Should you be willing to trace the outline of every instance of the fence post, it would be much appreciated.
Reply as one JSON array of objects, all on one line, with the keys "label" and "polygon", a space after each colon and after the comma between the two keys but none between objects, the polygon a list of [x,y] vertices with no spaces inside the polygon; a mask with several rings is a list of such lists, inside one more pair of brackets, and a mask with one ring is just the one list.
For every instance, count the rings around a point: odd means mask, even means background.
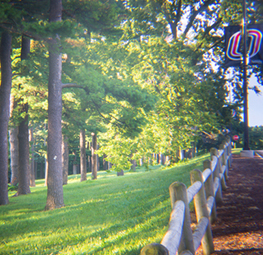
[{"label": "fence post", "polygon": [[214,179],[213,181],[215,182],[217,177],[219,180],[219,185],[217,193],[215,194],[216,202],[219,204],[223,202],[222,195],[222,191],[220,178],[219,171],[220,173],[220,168],[218,156],[218,150],[215,148],[211,148],[210,152],[211,156],[212,159],[214,155],[217,159],[217,163],[216,168],[215,168],[213,177]]},{"label": "fence post", "polygon": [[229,145],[228,147],[228,142],[225,140],[223,145],[222,146],[224,150],[223,159],[223,161],[222,161],[225,166],[226,166],[225,178],[226,182],[228,180],[228,176],[229,166],[227,159],[228,159],[228,153],[229,147],[228,149]]},{"label": "fence post", "polygon": [[231,148],[232,148],[231,142],[231,138],[228,136],[226,137],[228,145],[227,146],[227,157],[229,157],[228,160],[228,170],[231,166],[232,160]]},{"label": "fence post", "polygon": [[169,189],[171,201],[171,205],[173,209],[175,203],[177,200],[181,200],[184,202],[185,206],[183,229],[182,235],[179,247],[178,252],[179,253],[183,251],[188,250],[193,254],[195,254],[195,250],[193,240],[193,236],[191,228],[190,212],[189,209],[187,194],[187,189],[185,185],[185,184],[179,182],[175,182],[170,185]]},{"label": "fence post", "polygon": [[[221,168],[224,165],[226,168],[221,180],[221,185],[223,190],[226,190],[227,189],[226,180],[228,179],[227,175],[228,171],[228,167],[226,163],[226,147],[225,143],[224,143],[219,146],[220,151],[221,150],[223,150],[223,153],[220,160]],[[222,169],[221,172],[222,174]]]},{"label": "fence post", "polygon": [[[190,172],[191,185],[192,183],[193,185],[196,181],[200,181],[202,184],[202,186],[198,193],[195,195],[194,200],[195,209],[197,222],[198,222],[204,217],[209,218],[206,201],[206,195],[204,189],[203,178],[202,173],[200,170],[196,169]],[[201,242],[202,242],[203,254],[207,255],[211,254],[214,250],[213,240],[210,222],[209,222],[204,236]]]},{"label": "fence post", "polygon": [[141,250],[140,255],[169,255],[169,253],[166,247],[161,244],[156,243],[152,243],[152,244],[147,245]]},{"label": "fence post", "polygon": [[[210,176],[207,179],[204,185],[205,187],[206,194],[207,198],[211,196],[214,197],[214,193],[213,178],[213,171]],[[216,210],[216,204],[214,201],[214,203],[210,217],[210,221],[211,223],[215,222],[217,217]],[[204,170],[208,168],[209,169],[212,171],[212,162],[210,160],[206,160],[203,162],[203,166]]]},{"label": "fence post", "polygon": [[[221,188],[222,190],[226,190],[227,188],[225,178],[226,168],[223,175],[223,171],[224,169],[223,166],[224,150],[224,145],[222,144],[221,143],[219,147],[220,151],[220,156],[218,155],[219,172],[220,179],[221,183]],[[222,152],[223,150],[223,154]]]}]

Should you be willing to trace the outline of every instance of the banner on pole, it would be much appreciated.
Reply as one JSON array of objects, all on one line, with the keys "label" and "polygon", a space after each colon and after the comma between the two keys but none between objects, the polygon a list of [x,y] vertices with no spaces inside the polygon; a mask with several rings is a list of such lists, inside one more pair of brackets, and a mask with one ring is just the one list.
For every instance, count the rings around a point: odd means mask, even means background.
[{"label": "banner on pole", "polygon": [[[225,63],[226,67],[233,66],[240,66],[242,62],[243,56],[242,43],[243,45],[242,30],[242,26],[229,26],[225,28]],[[263,64],[263,24],[257,24],[253,25],[247,25],[247,40],[248,60],[248,64],[250,65]]]}]

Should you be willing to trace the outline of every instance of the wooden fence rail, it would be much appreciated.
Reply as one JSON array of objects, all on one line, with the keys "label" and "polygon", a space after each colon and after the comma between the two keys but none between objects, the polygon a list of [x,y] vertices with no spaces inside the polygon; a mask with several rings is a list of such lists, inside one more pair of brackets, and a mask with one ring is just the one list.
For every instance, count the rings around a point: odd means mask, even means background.
[{"label": "wooden fence rail", "polygon": [[[203,254],[207,255],[212,253],[214,249],[211,227],[211,223],[216,220],[216,205],[222,203],[222,190],[226,189],[226,182],[228,178],[228,171],[231,164],[231,141],[229,137],[227,137],[226,141],[221,144],[218,151],[215,147],[211,149],[211,160],[207,160],[203,162],[204,169],[203,172],[196,169],[191,171],[190,174],[191,186],[187,188],[184,183],[176,182],[172,183],[169,188],[172,210],[170,216],[169,227],[160,244],[156,243],[150,244],[144,247],[141,251],[140,255],[173,255],[177,254],[184,255],[193,255],[202,243]],[[191,226],[189,203],[193,200],[194,202],[197,224],[194,231],[192,231]]]}]

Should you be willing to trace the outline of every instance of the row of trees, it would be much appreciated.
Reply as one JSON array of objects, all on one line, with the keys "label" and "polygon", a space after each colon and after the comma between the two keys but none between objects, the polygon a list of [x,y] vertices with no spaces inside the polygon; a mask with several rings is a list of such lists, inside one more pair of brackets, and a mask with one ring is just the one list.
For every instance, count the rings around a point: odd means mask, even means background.
[{"label": "row of trees", "polygon": [[[81,1],[69,0],[9,1],[1,1],[0,15],[1,43],[0,131],[0,190],[0,204],[8,204],[7,184],[8,162],[8,147],[7,136],[8,124],[10,131],[10,140],[18,139],[18,195],[30,193],[29,184],[29,151],[28,130],[34,130],[35,134],[34,150],[47,155],[47,183],[48,189],[46,209],[58,208],[64,205],[63,196],[63,186],[66,182],[68,165],[67,150],[73,151],[76,146],[80,146],[81,180],[86,180],[85,151],[88,137],[93,140],[93,155],[99,140],[100,148],[97,154],[107,156],[106,160],[111,163],[115,170],[129,169],[133,162],[143,158],[150,159],[153,153],[159,152],[168,156],[173,163],[178,159],[175,151],[186,148],[202,134],[211,134],[230,125],[233,108],[239,113],[242,102],[240,75],[232,75],[231,80],[226,80],[226,71],[224,67],[224,40],[223,27],[229,24],[239,24],[242,16],[240,1],[211,0],[199,1],[195,0],[183,1],[147,0]],[[248,13],[251,22],[260,22],[262,18],[262,7],[258,1],[248,1]],[[235,91],[235,104],[229,104],[227,98],[230,85]],[[261,67],[253,67],[253,71],[262,79]],[[10,90],[12,96],[11,119],[9,120]],[[233,74],[238,73],[239,69],[231,69]],[[92,176],[96,180],[96,167]]]}]

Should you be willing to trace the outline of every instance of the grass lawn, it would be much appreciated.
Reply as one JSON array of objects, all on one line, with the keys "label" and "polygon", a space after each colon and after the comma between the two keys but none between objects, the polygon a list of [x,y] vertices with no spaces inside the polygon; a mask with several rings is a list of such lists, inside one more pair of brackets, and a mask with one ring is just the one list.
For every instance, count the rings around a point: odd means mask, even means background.
[{"label": "grass lawn", "polygon": [[137,172],[125,172],[124,176],[117,177],[115,172],[100,171],[97,180],[93,181],[88,173],[88,180],[80,183],[80,175],[69,176],[69,184],[64,186],[64,199],[65,207],[51,211],[44,211],[46,201],[47,189],[44,185],[44,180],[36,180],[36,187],[31,188],[31,194],[17,197],[11,197],[16,192],[10,192],[10,204],[0,207],[0,254],[103,254],[123,254],[127,255],[138,254],[144,245],[154,242],[160,242],[167,229],[171,208],[168,188],[173,181],[180,181],[189,186],[190,182],[189,172],[195,168],[203,170],[202,164],[204,160],[209,158],[209,154],[181,163],[173,168],[156,166],[149,171],[139,168]]}]

